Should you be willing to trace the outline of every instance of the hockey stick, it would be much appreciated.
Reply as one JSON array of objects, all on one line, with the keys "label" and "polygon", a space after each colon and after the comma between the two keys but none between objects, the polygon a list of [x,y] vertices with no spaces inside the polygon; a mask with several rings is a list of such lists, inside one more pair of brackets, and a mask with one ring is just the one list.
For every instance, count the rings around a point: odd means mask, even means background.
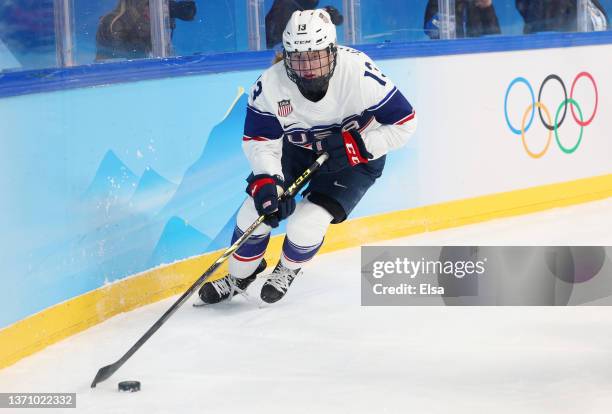
[{"label": "hockey stick", "polygon": [[[153,335],[191,296],[198,289],[209,279],[222,263],[223,263],[247,240],[257,227],[265,220],[266,216],[262,214],[244,233],[238,240],[228,248],[225,251],[192,285],[150,328],[121,358],[114,363],[100,368],[91,384],[91,388],[95,388],[97,384],[109,378]],[[312,165],[303,172],[301,176],[296,179],[279,198],[280,200],[295,196],[311,177],[328,158],[328,154],[322,153]]]}]

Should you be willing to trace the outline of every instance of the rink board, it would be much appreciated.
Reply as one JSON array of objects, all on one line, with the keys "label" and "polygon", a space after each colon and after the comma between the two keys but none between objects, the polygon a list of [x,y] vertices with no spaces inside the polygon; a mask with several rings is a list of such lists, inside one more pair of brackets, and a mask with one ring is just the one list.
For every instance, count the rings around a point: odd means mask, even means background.
[{"label": "rink board", "polygon": [[[0,299],[3,304],[0,326],[0,368],[114,315],[183,291],[227,241],[234,214],[243,197],[244,178],[249,171],[240,147],[245,97],[260,71],[244,71],[213,75],[182,77],[4,98],[0,100],[0,115],[8,132],[2,142],[0,190],[12,196],[3,204],[1,258],[7,278]],[[390,155],[383,178],[371,189],[346,224],[333,227],[322,250],[329,251],[379,240],[609,197],[612,193],[611,81],[608,75],[612,62],[612,45],[383,60],[378,65],[415,106],[419,119],[418,131],[406,147]],[[545,121],[553,125],[556,114],[563,122],[556,133],[545,128]],[[280,242],[277,236],[270,249],[270,262],[275,262]],[[562,89],[571,100],[566,111],[558,106],[565,97]]]},{"label": "rink board", "polygon": [[[45,310],[12,325],[0,331],[0,368],[7,366],[54,343],[97,324],[113,316],[184,292],[223,251],[218,251],[151,270],[79,296]],[[365,239],[372,242],[480,222],[497,218],[508,217],[612,197],[612,175],[608,175],[564,183],[452,202],[374,216],[353,219],[331,228],[321,249],[320,254],[362,245]],[[275,262],[282,246],[282,234],[272,237],[265,258],[270,264]],[[216,280],[228,270],[226,262],[217,273]]]}]

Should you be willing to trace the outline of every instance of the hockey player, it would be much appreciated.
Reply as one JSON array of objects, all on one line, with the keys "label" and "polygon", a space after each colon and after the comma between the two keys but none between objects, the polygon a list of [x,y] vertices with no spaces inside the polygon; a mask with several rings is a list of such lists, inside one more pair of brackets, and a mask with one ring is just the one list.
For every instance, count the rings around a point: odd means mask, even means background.
[{"label": "hockey player", "polygon": [[[387,152],[403,147],[416,128],[416,115],[411,105],[402,94],[365,54],[350,48],[337,46],[336,28],[325,9],[294,12],[283,33],[283,59],[261,74],[250,91],[244,130],[243,149],[254,172],[247,179],[247,198],[239,211],[232,243],[262,214],[268,215],[266,220],[230,259],[228,276],[204,285],[198,294],[204,303],[217,303],[245,290],[266,267],[264,256],[272,228],[277,227],[280,221],[288,218],[287,227],[280,260],[263,285],[260,296],[264,302],[273,303],[282,298],[302,268],[319,251],[329,225],[344,221],[370,187],[382,173]],[[314,175],[297,206],[294,199],[277,202],[284,186],[290,185],[323,151],[331,156]]]}]

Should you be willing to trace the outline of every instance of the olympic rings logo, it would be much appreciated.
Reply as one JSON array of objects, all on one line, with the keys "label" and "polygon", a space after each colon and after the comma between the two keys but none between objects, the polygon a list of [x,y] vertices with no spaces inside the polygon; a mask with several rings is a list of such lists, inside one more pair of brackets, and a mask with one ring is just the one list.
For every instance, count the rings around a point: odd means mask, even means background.
[{"label": "olympic rings logo", "polygon": [[[504,104],[504,109],[505,119],[508,126],[513,133],[521,136],[523,146],[528,155],[533,158],[541,158],[547,151],[551,143],[553,131],[558,146],[564,153],[570,154],[577,150],[581,143],[583,134],[584,127],[589,125],[593,120],[596,114],[598,106],[598,89],[595,80],[591,74],[587,72],[580,72],[574,79],[570,91],[570,95],[568,99],[566,87],[562,79],[557,74],[551,74],[546,77],[539,88],[538,99],[536,102],[533,89],[529,81],[522,77],[518,77],[512,80],[506,90]],[[528,88],[531,98],[531,102],[524,111],[521,122],[520,128],[514,127],[509,119],[507,106],[508,102],[508,97],[512,88],[519,83],[524,84]],[[579,79],[585,77],[592,83],[595,93],[595,102],[593,112],[585,122],[580,105],[574,98],[574,93],[575,87]],[[549,130],[548,134],[546,144],[543,150],[539,152],[535,152],[529,149],[525,138],[525,134],[531,126],[534,118],[536,106],[542,124]],[[542,93],[545,86],[549,81],[557,81],[561,86],[563,91],[564,97],[563,101],[557,107],[553,123],[548,107],[541,101]],[[580,132],[577,142],[571,147],[567,147],[562,144],[559,137],[559,130],[566,118],[568,104],[570,104],[570,108],[573,119],[580,127]],[[578,114],[577,118],[574,108],[576,108]],[[546,118],[544,120],[543,111]]]}]

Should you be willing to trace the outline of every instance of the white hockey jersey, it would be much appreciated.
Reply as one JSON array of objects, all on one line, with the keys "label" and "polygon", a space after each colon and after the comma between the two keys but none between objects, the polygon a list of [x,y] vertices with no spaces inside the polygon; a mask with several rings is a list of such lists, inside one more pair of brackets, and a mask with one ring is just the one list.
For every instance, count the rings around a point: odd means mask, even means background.
[{"label": "white hockey jersey", "polygon": [[283,139],[287,142],[310,149],[314,141],[344,130],[358,129],[361,134],[367,149],[376,159],[405,144],[416,128],[416,113],[408,101],[386,76],[381,72],[367,55],[354,49],[341,46],[338,50],[335,72],[331,78],[326,95],[319,102],[312,102],[302,96],[295,83],[289,79],[282,61],[267,69],[254,84],[250,92],[244,129],[243,148],[252,168],[254,174],[282,175],[281,162]]}]

